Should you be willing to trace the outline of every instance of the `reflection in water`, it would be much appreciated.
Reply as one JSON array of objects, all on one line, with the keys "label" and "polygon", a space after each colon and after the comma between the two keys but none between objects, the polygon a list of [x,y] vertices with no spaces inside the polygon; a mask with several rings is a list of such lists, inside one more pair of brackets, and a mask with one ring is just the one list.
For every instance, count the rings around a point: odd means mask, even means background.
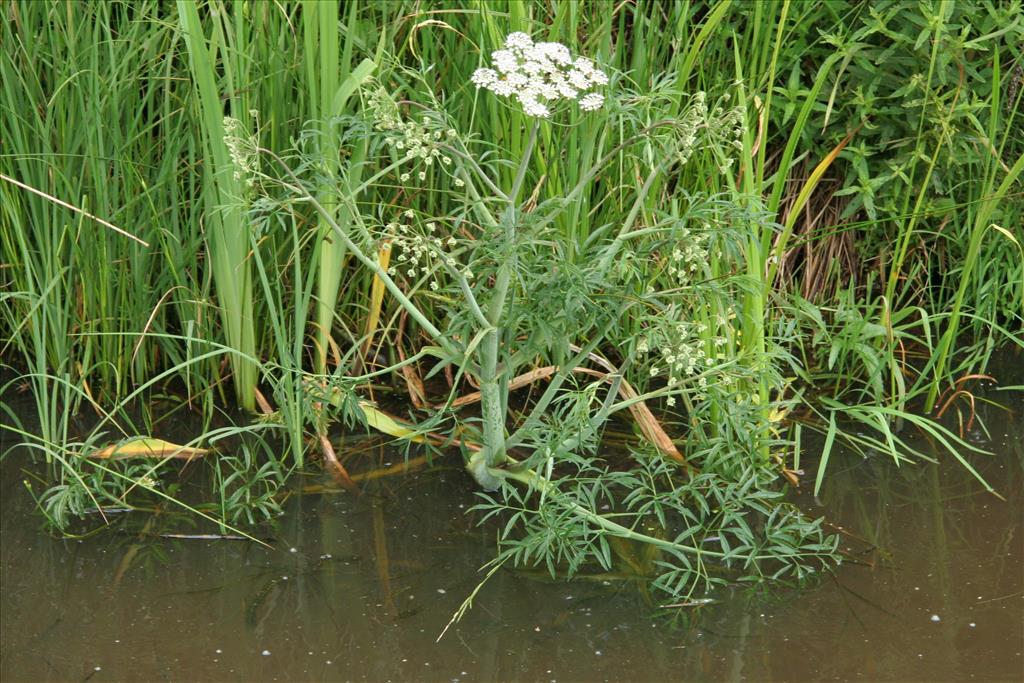
[{"label": "reflection in water", "polygon": [[983,414],[995,456],[972,460],[1006,501],[988,494],[954,462],[922,439],[917,446],[943,460],[938,466],[896,466],[882,459],[838,458],[818,501],[804,496],[800,504],[842,526],[850,561],[812,587],[765,592],[735,589],[694,600],[653,621],[638,575],[653,559],[624,544],[616,544],[617,572],[569,584],[535,580],[530,572],[499,571],[478,596],[472,611],[437,644],[435,639],[458,606],[483,577],[477,570],[492,556],[495,529],[475,527],[464,511],[475,503],[470,480],[454,467],[367,481],[362,495],[294,495],[274,533],[274,551],[241,541],[160,537],[161,531],[198,531],[169,515],[121,521],[120,531],[84,540],[54,540],[43,534],[21,482],[22,454],[15,453],[2,463],[2,579],[0,677],[3,681],[130,680],[621,681],[777,679],[1014,680],[1022,677],[1024,578],[1022,574],[1022,424],[989,407]]}]

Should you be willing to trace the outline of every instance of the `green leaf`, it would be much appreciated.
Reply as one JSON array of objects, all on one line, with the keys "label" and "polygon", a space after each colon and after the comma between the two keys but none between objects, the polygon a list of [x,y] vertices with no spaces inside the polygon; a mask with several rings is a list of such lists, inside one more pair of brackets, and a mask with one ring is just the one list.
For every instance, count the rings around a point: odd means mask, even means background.
[{"label": "green leaf", "polygon": [[817,496],[820,490],[836,433],[836,429],[835,412],[830,412],[829,425],[819,464],[814,487],[814,495]]}]

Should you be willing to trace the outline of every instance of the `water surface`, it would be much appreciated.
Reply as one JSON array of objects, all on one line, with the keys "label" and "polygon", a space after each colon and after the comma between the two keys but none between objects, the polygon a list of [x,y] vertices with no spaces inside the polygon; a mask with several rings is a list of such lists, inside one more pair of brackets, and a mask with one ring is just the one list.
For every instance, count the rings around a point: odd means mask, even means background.
[{"label": "water surface", "polygon": [[[923,438],[912,442],[940,464],[895,467],[885,458],[836,457],[817,501],[804,492],[796,497],[812,514],[822,514],[845,531],[843,544],[854,558],[811,587],[755,591],[734,588],[712,595],[714,604],[671,610],[676,618],[655,618],[635,586],[600,581],[544,582],[522,573],[500,570],[479,594],[471,611],[437,643],[436,639],[456,609],[482,578],[478,570],[493,554],[495,529],[476,527],[464,511],[474,503],[472,483],[458,468],[443,468],[380,480],[363,494],[295,495],[273,534],[273,551],[245,541],[171,539],[151,535],[165,530],[197,531],[170,517],[144,530],[145,517],[86,540],[57,540],[43,533],[22,483],[27,455],[13,451],[0,466],[2,513],[0,520],[0,678],[4,681],[345,681],[654,681],[677,680],[1021,680],[1024,676],[1024,578],[1021,528],[1024,479],[1020,394],[988,393],[1017,413],[984,406],[981,416],[991,439],[976,425],[971,438],[994,453],[971,460],[1006,500],[990,495],[950,457]],[[394,462],[401,456],[381,449],[372,465]]]}]

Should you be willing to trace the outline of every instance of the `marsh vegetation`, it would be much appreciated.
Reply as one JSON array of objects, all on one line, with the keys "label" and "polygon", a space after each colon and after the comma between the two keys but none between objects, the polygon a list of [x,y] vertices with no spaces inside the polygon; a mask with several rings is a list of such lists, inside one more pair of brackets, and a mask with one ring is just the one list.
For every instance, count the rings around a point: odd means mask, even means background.
[{"label": "marsh vegetation", "polygon": [[[499,545],[484,577],[503,567],[539,567],[561,578],[639,557],[659,602],[681,604],[725,583],[797,582],[841,561],[838,536],[783,496],[788,486],[820,491],[839,445],[894,466],[941,458],[992,488],[971,461],[991,454],[964,436],[975,427],[976,388],[996,348],[1024,349],[1024,256],[1020,233],[1024,19],[1018,2],[497,2],[179,2],[4,3],[0,127],[0,340],[4,369],[3,427],[45,467],[27,486],[53,533],[81,536],[103,528],[113,510],[180,508],[224,535],[257,536],[295,489],[359,491],[365,482],[411,467],[456,462],[479,493],[471,518],[496,530]],[[395,441],[404,461],[385,471],[357,470],[358,436]],[[31,394],[34,413],[29,430],[6,399],[19,391]],[[181,473],[205,467],[204,490],[182,489]],[[821,436],[821,456],[808,459],[802,446],[814,433]],[[173,427],[186,416],[197,428],[184,439]],[[939,446],[930,456],[912,444],[923,435]],[[323,470],[328,483],[311,486],[304,479]]]}]

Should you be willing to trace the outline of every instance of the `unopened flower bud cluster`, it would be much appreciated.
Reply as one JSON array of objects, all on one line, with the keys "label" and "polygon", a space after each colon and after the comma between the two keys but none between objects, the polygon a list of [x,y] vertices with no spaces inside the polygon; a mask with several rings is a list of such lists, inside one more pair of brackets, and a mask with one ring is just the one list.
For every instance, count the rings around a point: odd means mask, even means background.
[{"label": "unopened flower bud cluster", "polygon": [[[421,116],[419,120],[406,120],[402,118],[397,105],[383,88],[378,87],[369,96],[369,108],[373,116],[375,128],[384,133],[387,140],[398,152],[400,157],[420,170],[403,172],[400,177],[401,182],[409,182],[414,171],[420,181],[426,180],[427,172],[424,167],[438,166],[448,168],[453,164],[452,158],[444,152],[442,145],[454,139],[458,133],[453,129],[441,130],[430,116]],[[463,181],[456,176],[453,181],[457,187],[462,187]]]},{"label": "unopened flower bud cluster", "polygon": [[[389,223],[386,228],[392,242],[392,248],[398,248],[400,252],[394,263],[387,269],[390,276],[400,275],[410,279],[420,276],[431,276],[429,286],[432,291],[440,290],[440,283],[437,278],[438,265],[442,265],[454,271],[459,269],[459,264],[449,251],[459,243],[453,235],[445,238],[439,234],[437,222],[429,221],[425,223],[426,235],[416,231],[412,224],[416,214],[411,209],[404,212],[400,220]],[[468,279],[473,279],[473,273],[467,268],[463,268],[461,272]]]},{"label": "unopened flower bud cluster", "polygon": [[[227,147],[234,166],[234,178],[245,182],[247,187],[253,187],[258,168],[257,142],[255,136],[249,135],[241,121],[227,115],[223,120],[224,136],[224,142]],[[253,111],[249,113],[255,117],[257,112]]]},{"label": "unopened flower bud cluster", "polygon": [[155,488],[158,484],[158,480],[148,474],[143,476],[136,480],[136,484],[139,486],[150,489]]},{"label": "unopened flower bud cluster", "polygon": [[[731,147],[734,152],[741,152],[743,148],[742,139],[746,124],[746,112],[743,106],[739,105],[726,109],[726,106],[730,99],[729,93],[725,93],[720,102],[710,112],[709,120],[717,122],[711,131],[711,137],[716,140],[722,145]],[[720,159],[720,170],[724,173],[729,170],[735,159],[731,156]]]},{"label": "unopened flower bud cluster", "polygon": [[560,100],[577,101],[582,111],[598,110],[604,104],[604,95],[591,90],[609,84],[608,76],[585,57],[574,58],[566,46],[555,42],[536,42],[525,32],[513,32],[507,36],[503,48],[491,53],[493,68],[478,68],[470,79],[479,88],[484,88],[500,96],[516,98],[527,115],[535,117],[548,117],[551,112],[550,105]]},{"label": "unopened flower bud cluster", "polygon": [[727,92],[713,108],[709,108],[706,93],[699,91],[693,94],[689,106],[677,121],[668,134],[658,134],[667,153],[675,153],[680,164],[685,164],[696,150],[709,148],[714,151],[719,163],[720,170],[724,173],[731,167],[735,153],[742,148],[742,137],[745,125],[745,111],[742,105],[726,109],[729,97]]}]

